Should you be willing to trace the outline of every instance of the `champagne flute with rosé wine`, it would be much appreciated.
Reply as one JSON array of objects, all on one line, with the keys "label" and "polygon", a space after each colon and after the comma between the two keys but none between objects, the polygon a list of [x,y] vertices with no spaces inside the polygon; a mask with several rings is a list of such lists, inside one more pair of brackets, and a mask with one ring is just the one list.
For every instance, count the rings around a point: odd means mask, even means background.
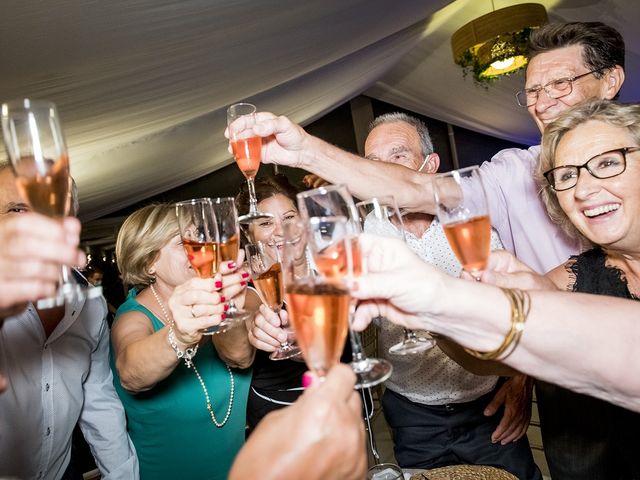
[{"label": "champagne flute with ros\u00e9 wine", "polygon": [[[362,261],[358,237],[360,233],[360,224],[359,215],[352,198],[347,189],[344,185],[333,185],[298,193],[297,198],[300,214],[310,225],[314,225],[318,218],[342,216],[346,218],[346,225],[348,232],[348,240],[344,242],[337,242],[322,247],[321,243],[309,241],[313,260],[318,271],[327,276],[338,276],[345,275],[347,268],[347,249],[351,263],[351,276],[357,277],[366,272],[366,266]],[[350,305],[350,314],[349,329],[352,352],[352,358],[351,367],[357,377],[356,388],[368,388],[384,382],[391,375],[393,368],[390,362],[382,358],[368,357],[363,347],[360,335],[353,327],[353,319],[357,303],[354,298]]]},{"label": "champagne flute with ros\u00e9 wine", "polygon": [[[227,110],[227,123],[229,130],[229,136],[234,157],[238,166],[246,178],[250,201],[249,212],[238,219],[240,223],[246,224],[258,219],[271,218],[272,214],[257,210],[257,202],[255,192],[254,180],[259,168],[261,160],[262,138],[254,134],[252,128],[255,123],[256,106],[249,103],[237,103],[230,106]],[[241,123],[241,128],[235,128],[231,125],[236,122]]]},{"label": "champagne flute with ros\u00e9 wine", "polygon": [[[219,270],[218,257],[219,240],[216,220],[211,199],[207,198],[199,198],[176,203],[176,210],[182,243],[188,260],[199,278],[213,278]],[[211,335],[224,332],[233,321],[225,318],[220,324],[203,330],[203,335]]]},{"label": "champagne flute with ros\u00e9 wine", "polygon": [[[287,310],[295,332],[297,340],[308,367],[322,379],[332,367],[338,363],[343,350],[348,331],[350,308],[350,297],[348,284],[352,276],[352,261],[347,221],[346,217],[315,218],[308,223],[298,220],[285,226],[284,233],[283,266]],[[308,243],[332,245],[345,252],[345,268],[338,276],[333,272],[314,268],[309,264],[300,269],[298,260],[301,256],[301,252],[307,252]]]},{"label": "champagne flute with ros\u00e9 wine", "polygon": [[[68,153],[56,106],[51,102],[26,98],[3,103],[1,109],[1,119],[4,141],[8,157],[16,177],[17,186],[34,211],[52,218],[62,220],[64,216],[77,213],[71,212],[72,196],[72,180],[70,174]],[[53,297],[38,300],[36,305],[40,310],[61,306],[68,302],[98,297],[103,293],[101,287],[92,287],[80,285],[76,280],[72,269],[64,265],[61,270],[58,290]]]},{"label": "champagne flute with ros\u00e9 wine", "polygon": [[[491,224],[487,199],[478,165],[435,175],[434,180],[434,198],[437,209],[438,218],[441,223],[450,246],[465,271],[469,272],[478,282],[487,264],[491,246]],[[464,186],[473,183],[480,186],[472,190]]]},{"label": "champagne flute with ros\u00e9 wine", "polygon": [[[406,243],[406,236],[402,217],[393,196],[380,196],[356,203],[363,231],[367,233],[399,239]],[[416,354],[430,349],[435,346],[435,341],[431,338],[417,335],[415,331],[403,328],[403,340],[389,348],[389,353],[400,355]]]},{"label": "champagne flute with ros\u00e9 wine", "polygon": [[[245,249],[247,262],[250,270],[253,283],[256,288],[263,303],[277,314],[280,314],[284,300],[284,287],[281,262],[278,257],[277,250],[261,242],[253,244],[246,244]],[[293,332],[289,325],[281,324],[281,327],[288,336],[287,340],[281,344],[279,348],[270,354],[270,360],[283,360],[291,358],[300,354],[300,350],[291,337]]]},{"label": "champagne flute with ros\u00e9 wine", "polygon": [[[217,251],[217,260],[219,266],[227,262],[234,262],[238,259],[240,240],[240,231],[236,206],[233,197],[220,197],[211,199],[213,209],[217,224],[217,228],[219,241]],[[226,318],[230,321],[237,321],[246,320],[252,314],[236,306],[233,299],[229,299],[226,314]]]}]

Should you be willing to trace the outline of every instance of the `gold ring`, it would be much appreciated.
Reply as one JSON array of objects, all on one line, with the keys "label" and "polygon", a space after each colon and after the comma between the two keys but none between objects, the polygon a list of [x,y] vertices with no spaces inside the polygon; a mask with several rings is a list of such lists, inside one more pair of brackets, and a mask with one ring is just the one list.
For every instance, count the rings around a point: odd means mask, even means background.
[{"label": "gold ring", "polygon": [[191,305],[191,314],[194,319],[196,316],[195,312],[194,311],[194,305]]}]

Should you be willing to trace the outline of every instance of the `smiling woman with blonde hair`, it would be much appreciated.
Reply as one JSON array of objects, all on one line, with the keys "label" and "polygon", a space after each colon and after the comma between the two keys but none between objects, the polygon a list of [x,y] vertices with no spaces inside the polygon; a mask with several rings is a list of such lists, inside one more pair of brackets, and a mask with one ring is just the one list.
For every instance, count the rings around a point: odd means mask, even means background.
[{"label": "smiling woman with blonde hair", "polygon": [[[539,181],[543,184],[542,197],[551,217],[568,234],[583,241],[590,248],[549,272],[547,276],[559,289],[627,298],[637,300],[640,295],[640,161],[640,104],[623,105],[610,101],[597,100],[584,103],[570,109],[546,128],[542,143],[543,155],[537,174]],[[637,432],[640,427],[640,415],[589,396],[579,394],[551,384],[538,382],[537,390],[543,437],[545,443],[545,423],[557,424],[557,434],[564,439],[563,455],[581,471],[581,478],[640,478],[640,463],[637,456],[640,447]],[[607,329],[607,318],[602,318],[602,328]]]}]

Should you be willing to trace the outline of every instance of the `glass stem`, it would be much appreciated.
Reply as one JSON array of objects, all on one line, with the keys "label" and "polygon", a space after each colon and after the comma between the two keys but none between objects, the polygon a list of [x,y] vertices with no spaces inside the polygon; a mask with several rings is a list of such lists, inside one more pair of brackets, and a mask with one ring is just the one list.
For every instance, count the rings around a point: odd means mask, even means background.
[{"label": "glass stem", "polygon": [[363,348],[361,339],[360,334],[353,329],[353,322],[357,301],[351,300],[349,307],[350,308],[349,315],[349,334],[351,345],[353,362],[355,363],[360,362],[366,359]]},{"label": "glass stem", "polygon": [[414,331],[412,330],[407,329],[403,329],[404,331],[404,335],[405,341],[415,339],[416,335]]},{"label": "glass stem", "polygon": [[61,282],[62,284],[66,284],[75,282],[75,278],[73,278],[73,274],[70,269],[67,265],[63,265],[61,268],[60,279],[61,277]]},{"label": "glass stem", "polygon": [[249,194],[250,206],[250,212],[257,212],[257,203],[255,191],[254,179],[252,177],[248,178],[247,177],[247,182]]}]

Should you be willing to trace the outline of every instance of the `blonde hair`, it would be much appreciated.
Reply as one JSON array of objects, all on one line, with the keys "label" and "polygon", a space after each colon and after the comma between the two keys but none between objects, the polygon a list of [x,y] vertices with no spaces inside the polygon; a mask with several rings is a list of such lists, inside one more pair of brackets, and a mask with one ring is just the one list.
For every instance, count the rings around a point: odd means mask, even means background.
[{"label": "blonde hair", "polygon": [[569,237],[585,240],[584,236],[577,230],[559,204],[555,190],[549,185],[544,176],[545,172],[555,167],[555,157],[559,143],[566,133],[570,132],[580,125],[589,121],[599,121],[615,127],[626,128],[632,135],[636,144],[640,146],[640,104],[621,104],[608,100],[591,100],[577,105],[564,112],[554,121],[546,127],[543,136],[541,157],[535,173],[536,179],[541,187],[541,197],[546,207],[550,217]]},{"label": "blonde hair", "polygon": [[116,243],[116,256],[119,270],[121,274],[123,283],[127,286],[142,288],[147,286],[155,281],[155,277],[149,272],[150,267],[157,260],[160,251],[172,238],[179,234],[179,228],[174,205],[164,203],[145,206],[129,216],[121,226]]}]

